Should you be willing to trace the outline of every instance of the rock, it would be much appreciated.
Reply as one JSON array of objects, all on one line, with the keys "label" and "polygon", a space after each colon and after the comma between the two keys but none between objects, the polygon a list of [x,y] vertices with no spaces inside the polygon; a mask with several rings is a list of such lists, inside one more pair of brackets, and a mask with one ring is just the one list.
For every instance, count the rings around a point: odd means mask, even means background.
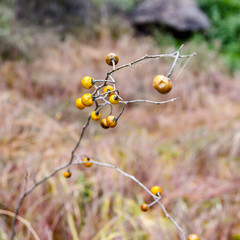
[{"label": "rock", "polygon": [[182,32],[201,31],[205,30],[209,27],[209,23],[208,19],[204,13],[200,10],[194,0],[145,0],[138,5],[133,11],[130,18],[133,24],[137,26],[142,26],[150,24],[155,24],[164,25],[173,29],[177,31]]},{"label": "rock", "polygon": [[75,22],[85,24],[88,20],[90,15],[90,11],[93,11],[93,7],[90,1],[80,0],[22,0],[16,0],[16,16],[20,19],[25,19],[29,21],[29,23],[45,24],[46,23],[63,24],[70,23],[74,24]]}]

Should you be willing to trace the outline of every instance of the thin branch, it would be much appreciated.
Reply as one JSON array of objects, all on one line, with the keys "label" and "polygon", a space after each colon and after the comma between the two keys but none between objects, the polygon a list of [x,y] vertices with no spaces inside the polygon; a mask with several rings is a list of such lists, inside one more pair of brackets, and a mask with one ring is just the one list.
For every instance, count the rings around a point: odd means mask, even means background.
[{"label": "thin branch", "polygon": [[174,53],[172,54],[175,54],[180,53],[180,52],[184,46],[184,44],[182,44],[178,50]]},{"label": "thin branch", "polygon": [[160,196],[159,197],[155,199],[152,203],[148,204],[148,207],[150,207],[157,203],[159,201],[161,201],[159,200],[163,197]]},{"label": "thin branch", "polygon": [[120,113],[116,119],[117,122],[119,118],[120,118],[123,113],[125,109],[126,104],[123,99],[122,97],[118,96],[121,100],[121,103],[123,103],[123,105],[122,109]]},{"label": "thin branch", "polygon": [[[149,194],[153,197],[154,201],[150,204],[148,205],[149,207],[157,203],[160,205],[164,212],[164,213],[166,216],[176,227],[182,234],[183,238],[183,240],[186,240],[186,235],[182,228],[178,225],[176,221],[170,216],[165,208],[160,201],[162,197],[160,196],[162,195],[157,196],[153,194],[152,193],[147,187],[136,178],[132,175],[128,174],[119,168],[111,164],[95,161],[90,161],[93,163],[98,166],[111,168],[115,170],[124,176],[132,180],[136,183],[142,188]],[[77,160],[72,163],[72,165],[79,165],[84,163],[83,161],[79,160],[80,158],[77,154]]]},{"label": "thin branch", "polygon": [[112,81],[110,80],[93,80],[93,83],[100,82],[105,82],[103,83],[108,82],[112,83]]},{"label": "thin branch", "polygon": [[103,105],[96,110],[96,115],[98,115],[101,110],[108,104],[110,103],[105,102]]},{"label": "thin branch", "polygon": [[158,104],[163,104],[175,101],[179,99],[178,96],[177,98],[173,98],[168,100],[157,102],[158,101],[144,100],[135,100],[123,101],[119,101],[119,102],[127,104],[132,103],[142,102],[145,103],[150,103],[160,105]]},{"label": "thin branch", "polygon": [[[155,199],[159,198],[158,197],[151,193],[151,191],[142,183],[132,175],[128,174],[119,168],[111,164],[101,162],[97,161],[90,161],[94,164],[98,166],[111,168],[115,170],[124,176],[131,179],[135,182],[148,193]],[[72,162],[72,165],[80,165],[84,163],[83,161],[79,160],[81,158],[77,157],[77,160]],[[76,156],[78,156],[77,154]]]},{"label": "thin branch", "polygon": [[57,168],[52,172],[48,175],[44,177],[40,180],[36,182],[27,190],[23,193],[19,199],[16,207],[14,211],[14,216],[12,220],[12,222],[11,235],[10,240],[13,240],[16,234],[15,225],[16,227],[16,222],[19,211],[20,208],[24,200],[35,188],[43,183],[53,176],[59,171],[68,167],[71,165],[74,158],[74,155],[76,151],[79,146],[84,135],[84,133],[89,124],[91,118],[90,115],[89,116],[85,124],[82,129],[80,136],[74,148],[71,153],[71,156],[69,162],[60,167]]},{"label": "thin branch", "polygon": [[156,202],[159,204],[164,212],[165,216],[171,221],[182,234],[183,240],[186,240],[186,235],[184,231],[177,223],[168,213],[166,209],[160,201]]},{"label": "thin branch", "polygon": [[[147,59],[156,59],[170,57],[176,57],[175,55],[182,49],[183,45],[174,53],[170,54],[151,55],[146,55],[138,59],[126,64],[120,66],[114,69],[107,73],[107,80],[108,76],[115,72],[128,67],[131,67],[136,64]],[[195,52],[189,55],[179,55],[178,59],[179,58],[188,58],[197,54]]]},{"label": "thin branch", "polygon": [[176,55],[175,59],[171,68],[169,72],[166,76],[168,78],[170,78],[172,74],[178,60],[180,52],[178,51]]}]

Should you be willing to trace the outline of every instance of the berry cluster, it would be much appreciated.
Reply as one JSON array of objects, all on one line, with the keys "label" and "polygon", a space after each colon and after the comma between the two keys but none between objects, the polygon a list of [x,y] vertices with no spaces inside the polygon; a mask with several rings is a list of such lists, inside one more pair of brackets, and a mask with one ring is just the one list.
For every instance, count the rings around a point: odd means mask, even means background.
[{"label": "berry cluster", "polygon": [[[96,108],[91,114],[91,119],[95,121],[100,120],[101,116],[100,112],[106,105],[110,105],[119,103],[120,99],[123,100],[119,95],[119,91],[115,88],[115,81],[111,75],[112,80],[96,80],[86,75],[81,82],[83,88],[88,89],[95,87],[95,91],[92,93],[86,93],[80,98],[75,101],[75,104],[78,109],[82,110],[86,107],[92,106],[95,101]],[[100,124],[104,129],[113,128],[117,125],[117,121],[119,117],[115,117],[112,113],[112,106],[111,108],[110,116],[109,114],[106,118],[101,118]],[[110,53],[106,56],[105,60],[108,65],[115,67],[119,60],[119,57],[114,53]],[[103,84],[99,85],[97,84],[103,82]],[[104,90],[101,93],[100,90]]]},{"label": "berry cluster", "polygon": [[[124,104],[126,103],[121,97],[118,90],[117,90],[115,85],[115,81],[112,75],[108,75],[112,80],[95,80],[94,78],[87,76],[84,77],[81,82],[82,86],[86,89],[90,89],[94,86],[96,90],[92,93],[86,93],[80,98],[75,101],[75,104],[78,109],[82,110],[86,107],[91,107],[95,101],[96,105],[96,110],[92,111],[91,115],[91,119],[95,121],[101,120],[100,123],[101,127],[105,129],[112,128],[116,127],[118,120],[124,109],[124,107],[120,114],[116,117],[112,114],[112,105],[110,115],[106,117],[101,119],[101,113],[99,112],[107,105],[111,105],[117,104],[120,102]],[[171,79],[163,75],[157,75],[153,81],[153,86],[159,93],[165,94],[169,92],[172,88],[172,84]],[[119,57],[114,53],[110,53],[106,56],[105,60],[108,65],[113,66],[113,70],[118,63]],[[104,83],[102,85],[98,85],[99,81]],[[100,92],[101,88],[104,91]]]}]

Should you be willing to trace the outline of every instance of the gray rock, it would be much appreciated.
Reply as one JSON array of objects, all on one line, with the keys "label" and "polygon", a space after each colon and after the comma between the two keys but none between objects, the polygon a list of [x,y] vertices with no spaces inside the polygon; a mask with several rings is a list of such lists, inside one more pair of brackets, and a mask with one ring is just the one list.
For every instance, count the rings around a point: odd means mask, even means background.
[{"label": "gray rock", "polygon": [[134,9],[132,13],[131,18],[132,23],[139,26],[149,24],[156,24],[165,25],[174,29],[181,32],[184,32],[200,30],[200,31],[205,30],[209,27],[209,23],[208,19],[204,13],[200,10],[194,0],[146,0],[141,3]]}]

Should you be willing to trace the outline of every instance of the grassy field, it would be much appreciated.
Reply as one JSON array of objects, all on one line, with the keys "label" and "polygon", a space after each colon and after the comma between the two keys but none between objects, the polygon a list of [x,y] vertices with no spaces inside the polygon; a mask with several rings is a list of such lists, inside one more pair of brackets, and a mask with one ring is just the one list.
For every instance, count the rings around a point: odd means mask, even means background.
[{"label": "grassy field", "polygon": [[[230,77],[218,56],[208,52],[206,47],[187,44],[183,51],[189,53],[196,51],[198,55],[192,59],[181,75],[176,79],[184,61],[177,67],[173,77],[173,90],[166,96],[160,96],[152,87],[152,81],[155,75],[168,73],[171,62],[166,59],[148,62],[127,70],[120,71],[115,75],[120,95],[125,99],[148,99],[160,101],[175,97],[181,97],[178,101],[164,105],[137,104],[129,106],[124,113],[115,129],[103,130],[98,123],[92,122],[78,151],[79,154],[87,154],[97,160],[113,164],[136,177],[149,188],[153,185],[160,185],[163,190],[162,202],[173,217],[187,233],[195,232],[203,240],[221,240],[240,239],[240,195],[239,191],[240,171],[240,75]],[[74,105],[75,99],[81,96],[84,91],[80,84],[82,77],[89,75],[95,78],[103,78],[110,69],[104,62],[105,55],[112,51],[118,53],[121,65],[146,54],[171,53],[174,48],[162,49],[156,46],[152,39],[147,37],[137,38],[130,32],[124,34],[116,40],[112,39],[107,31],[101,33],[97,42],[93,39],[87,42],[80,41],[75,37],[67,35],[63,42],[56,34],[46,30],[35,29],[31,35],[28,60],[10,61],[0,61],[0,165],[1,169],[0,182],[0,239],[4,240],[9,238],[12,217],[8,216],[15,208],[19,195],[28,186],[68,160],[90,110],[79,111]],[[134,183],[110,169],[93,166],[90,170],[80,166],[71,168],[72,178],[66,180],[61,172],[39,187],[25,199],[19,215],[30,222],[40,239],[109,240],[113,239],[156,240],[178,240],[180,236],[176,229],[164,215],[159,206],[155,206],[147,213],[140,212],[140,205],[145,201],[151,201],[150,197]],[[34,239],[24,224],[17,224],[17,239]]]}]

